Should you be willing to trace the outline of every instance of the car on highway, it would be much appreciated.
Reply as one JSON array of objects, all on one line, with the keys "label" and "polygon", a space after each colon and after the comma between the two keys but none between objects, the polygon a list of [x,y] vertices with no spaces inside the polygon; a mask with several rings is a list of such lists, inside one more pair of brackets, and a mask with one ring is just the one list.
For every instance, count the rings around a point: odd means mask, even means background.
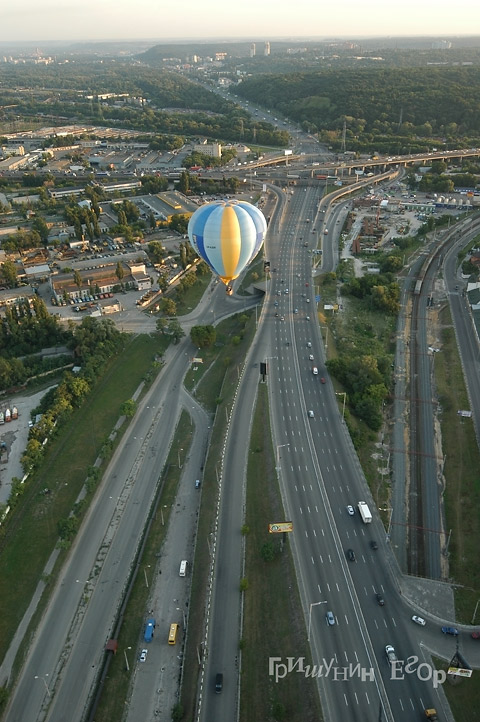
[{"label": "car on highway", "polygon": [[309,340],[307,343],[307,348],[311,348],[312,346],[311,342]]},{"label": "car on highway", "polygon": [[385,650],[385,652],[387,659],[390,664],[394,664],[397,660],[397,658],[394,647],[391,645],[386,645]]},{"label": "car on highway", "polygon": [[475,631],[471,633],[471,638],[475,640],[476,640],[480,639],[480,631]]},{"label": "car on highway", "polygon": [[416,615],[413,615],[412,617],[412,621],[421,626],[425,626],[426,623],[424,619]]},{"label": "car on highway", "polygon": [[223,687],[223,674],[221,673],[217,673],[215,679],[215,691],[217,694],[222,692]]},{"label": "car on highway", "polygon": [[377,593],[376,595],[376,599],[377,603],[381,606],[383,606],[385,605],[385,601],[383,597],[380,593]]},{"label": "car on highway", "polygon": [[323,377],[321,377],[320,380],[321,383],[324,384],[326,383],[326,379]]},{"label": "car on highway", "polygon": [[347,556],[350,561],[356,561],[356,559],[354,551],[352,549],[348,549],[347,552]]},{"label": "car on highway", "polygon": [[371,540],[373,541],[370,541],[370,546],[372,550],[376,550],[378,549],[378,545],[376,541],[375,540]]},{"label": "car on highway", "polygon": [[285,321],[285,317],[282,315],[280,318],[281,321]]},{"label": "car on highway", "polygon": [[308,410],[308,417],[310,418],[314,418],[314,411],[312,410]]},{"label": "car on highway", "polygon": [[310,321],[310,317],[308,314],[306,317],[307,322],[308,321]]},{"label": "car on highway", "polygon": [[141,662],[145,662],[147,657],[148,651],[148,649],[142,649],[140,654],[139,661]]},{"label": "car on highway", "polygon": [[314,360],[314,358],[313,354],[309,354],[309,360],[312,361]]},{"label": "car on highway", "polygon": [[335,625],[335,617],[332,611],[327,611],[326,616],[326,620],[328,625],[331,626]]},{"label": "car on highway", "polygon": [[347,511],[349,515],[353,516],[355,514],[354,507],[351,505],[347,505]]},{"label": "car on highway", "polygon": [[444,634],[453,636],[457,636],[459,635],[459,631],[455,628],[453,627],[445,626],[441,628],[441,630]]},{"label": "car on highway", "polygon": [[312,369],[313,376],[314,375],[318,375],[318,371],[317,367],[314,366]]},{"label": "car on highway", "polygon": [[195,488],[198,489],[200,488],[201,483],[199,479],[196,479],[195,482]]}]

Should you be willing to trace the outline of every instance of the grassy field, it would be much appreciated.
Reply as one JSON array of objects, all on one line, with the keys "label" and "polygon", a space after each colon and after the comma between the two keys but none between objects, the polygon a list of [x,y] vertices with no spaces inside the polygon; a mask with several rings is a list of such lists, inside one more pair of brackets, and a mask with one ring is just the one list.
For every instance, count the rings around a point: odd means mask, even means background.
[{"label": "grassy field", "polygon": [[[0,577],[2,581],[2,593],[0,599],[0,657],[4,656],[41,576],[46,562],[58,542],[57,521],[69,515],[84,484],[88,470],[94,463],[102,444],[120,416],[120,405],[131,397],[141,381],[151,368],[154,354],[161,351],[155,338],[143,336],[132,340],[120,357],[113,359],[104,375],[81,408],[71,417],[54,440],[48,445],[44,463],[27,484],[25,493],[2,531],[0,554]],[[64,551],[57,562],[57,569],[66,556]],[[51,492],[47,495],[40,493],[47,486]],[[48,589],[41,604],[47,603]]]},{"label": "grassy field", "polygon": [[[456,677],[450,678],[443,684],[443,689],[445,693],[455,720],[455,722],[475,722],[479,719],[478,708],[478,700],[480,692],[480,674],[475,671],[470,679]],[[432,658],[436,668],[447,671],[449,665],[442,660]],[[438,708],[436,712],[442,712]],[[439,720],[444,719],[440,715]]]},{"label": "grassy field", "polygon": [[[470,624],[480,593],[480,570],[477,563],[480,534],[480,456],[471,419],[459,417],[456,411],[470,408],[465,386],[454,332],[451,323],[449,309],[445,308],[440,317],[442,327],[441,338],[441,353],[435,354],[435,377],[441,413],[442,449],[445,460],[444,473],[446,479],[445,500],[447,531],[451,530],[449,549],[450,577],[459,585],[455,593],[457,620]],[[480,624],[480,614],[475,621]]]},{"label": "grassy field", "polygon": [[[246,577],[249,589],[245,592],[244,623],[242,645],[242,665],[240,721],[247,722],[254,720],[289,720],[293,722],[320,722],[322,718],[318,697],[316,682],[299,674],[289,674],[277,684],[268,673],[268,661],[270,656],[310,657],[306,633],[288,536],[281,552],[281,536],[268,534],[268,524],[273,521],[284,521],[284,516],[276,473],[270,426],[267,387],[260,384],[250,444],[246,512]],[[273,545],[274,557],[271,561],[263,561],[262,549],[267,543]]]}]

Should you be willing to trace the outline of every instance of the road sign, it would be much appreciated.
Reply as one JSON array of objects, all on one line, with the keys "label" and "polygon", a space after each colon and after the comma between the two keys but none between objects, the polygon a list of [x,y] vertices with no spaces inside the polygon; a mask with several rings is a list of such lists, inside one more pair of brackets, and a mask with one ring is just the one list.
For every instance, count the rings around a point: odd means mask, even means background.
[{"label": "road sign", "polygon": [[281,522],[279,523],[273,523],[269,524],[269,533],[276,533],[293,532],[293,522]]}]

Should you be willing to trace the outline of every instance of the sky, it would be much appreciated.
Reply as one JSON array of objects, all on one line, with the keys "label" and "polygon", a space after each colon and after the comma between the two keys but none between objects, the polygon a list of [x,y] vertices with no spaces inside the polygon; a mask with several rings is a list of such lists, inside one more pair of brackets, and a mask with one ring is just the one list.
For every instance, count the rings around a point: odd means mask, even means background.
[{"label": "sky", "polygon": [[393,3],[388,0],[344,0],[337,2],[314,0],[245,0],[232,4],[223,0],[117,0],[3,0],[0,16],[0,42],[60,42],[80,40],[156,40],[166,42],[179,40],[244,39],[358,37],[385,36],[440,36],[449,38],[480,33],[480,3],[472,2],[458,5],[450,0],[403,0]]}]

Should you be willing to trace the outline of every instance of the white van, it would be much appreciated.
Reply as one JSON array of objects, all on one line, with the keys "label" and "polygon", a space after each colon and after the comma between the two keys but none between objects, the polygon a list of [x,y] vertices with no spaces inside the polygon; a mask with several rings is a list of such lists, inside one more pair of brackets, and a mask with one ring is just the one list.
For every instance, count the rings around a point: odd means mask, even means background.
[{"label": "white van", "polygon": [[186,575],[187,566],[187,562],[186,560],[182,560],[180,565],[179,576],[181,577],[185,577]]}]

